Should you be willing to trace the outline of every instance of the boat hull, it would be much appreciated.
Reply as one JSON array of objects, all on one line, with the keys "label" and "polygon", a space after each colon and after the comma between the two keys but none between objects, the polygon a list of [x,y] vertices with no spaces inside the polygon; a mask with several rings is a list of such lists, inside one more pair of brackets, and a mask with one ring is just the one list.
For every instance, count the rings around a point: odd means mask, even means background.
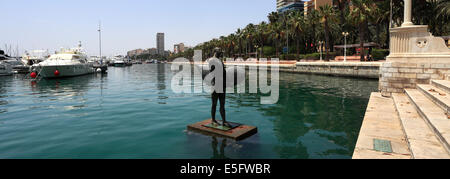
[{"label": "boat hull", "polygon": [[114,66],[117,67],[124,67],[127,65],[124,63],[115,63]]},{"label": "boat hull", "polygon": [[[78,65],[68,65],[48,66],[40,66],[37,68],[37,72],[39,72],[39,75],[45,78],[57,78],[68,77],[79,76],[93,73],[96,71],[95,70],[92,65],[84,64],[80,64]],[[56,69],[57,70],[59,71],[59,75],[57,77],[55,74]]]},{"label": "boat hull", "polygon": [[15,66],[14,68],[13,66],[13,71],[14,71],[19,74],[28,74],[30,71],[30,66]]},{"label": "boat hull", "polygon": [[1,63],[3,64],[0,64],[0,76],[8,76],[13,74],[12,67],[9,65],[5,64]]}]

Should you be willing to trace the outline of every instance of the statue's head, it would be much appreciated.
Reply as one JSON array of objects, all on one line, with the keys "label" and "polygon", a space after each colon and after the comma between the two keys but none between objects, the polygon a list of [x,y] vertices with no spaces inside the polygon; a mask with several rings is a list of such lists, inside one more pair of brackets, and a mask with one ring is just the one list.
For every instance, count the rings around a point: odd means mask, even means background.
[{"label": "statue's head", "polygon": [[220,48],[216,47],[214,50],[214,57],[219,58],[217,59],[221,59],[223,57],[223,53],[221,52]]}]

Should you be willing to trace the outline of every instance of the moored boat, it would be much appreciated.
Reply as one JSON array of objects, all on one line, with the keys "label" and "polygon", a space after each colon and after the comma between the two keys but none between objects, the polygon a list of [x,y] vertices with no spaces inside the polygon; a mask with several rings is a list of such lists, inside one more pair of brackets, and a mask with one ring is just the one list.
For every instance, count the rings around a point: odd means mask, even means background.
[{"label": "moored boat", "polygon": [[37,64],[44,61],[48,58],[50,57],[50,52],[49,54],[48,50],[32,50],[30,51],[25,51],[25,53],[22,57],[21,59],[22,63],[26,65],[27,66],[31,66],[35,64]]},{"label": "moored boat", "polygon": [[113,57],[113,63],[115,67],[123,67],[127,66],[127,64],[122,56],[118,55],[120,56],[117,56]]},{"label": "moored boat", "polygon": [[0,50],[0,76],[5,76],[14,74],[13,73],[13,65],[8,62],[10,59],[11,61],[11,57],[8,56],[4,54],[4,51]]},{"label": "moored boat", "polygon": [[93,73],[95,72],[95,70],[92,63],[88,62],[87,57],[85,53],[81,47],[81,42],[77,48],[69,49],[63,49],[59,52],[51,56],[46,60],[38,64],[34,64],[33,67],[34,75],[31,76],[39,75],[45,78],[51,78],[70,77],[83,75]]}]

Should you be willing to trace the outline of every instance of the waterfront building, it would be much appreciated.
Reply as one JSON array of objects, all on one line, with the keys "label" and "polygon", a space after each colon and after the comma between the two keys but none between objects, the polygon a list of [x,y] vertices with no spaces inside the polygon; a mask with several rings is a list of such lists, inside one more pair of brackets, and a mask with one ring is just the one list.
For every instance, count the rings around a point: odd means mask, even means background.
[{"label": "waterfront building", "polygon": [[144,50],[142,49],[134,49],[136,50],[132,50],[127,52],[127,56],[131,56],[129,57],[134,56],[140,55],[144,53]]},{"label": "waterfront building", "polygon": [[158,52],[157,48],[148,48],[150,49],[146,49],[145,53],[148,54],[153,55],[157,55],[158,53]]},{"label": "waterfront building", "polygon": [[304,8],[304,2],[301,0],[277,0],[277,10],[280,14],[281,13],[292,10],[303,10]]},{"label": "waterfront building", "polygon": [[164,49],[165,51],[165,48],[164,33],[157,33],[157,46],[158,54],[160,55],[164,55],[165,53]]},{"label": "waterfront building", "polygon": [[174,54],[181,53],[185,51],[185,47],[184,43],[178,43],[180,44],[175,44],[174,47],[174,51],[173,52]]},{"label": "waterfront building", "polygon": [[304,12],[305,16],[310,12],[313,10],[318,10],[320,7],[329,4],[327,5],[333,6],[333,0],[311,0],[309,1],[305,1],[304,4]]}]

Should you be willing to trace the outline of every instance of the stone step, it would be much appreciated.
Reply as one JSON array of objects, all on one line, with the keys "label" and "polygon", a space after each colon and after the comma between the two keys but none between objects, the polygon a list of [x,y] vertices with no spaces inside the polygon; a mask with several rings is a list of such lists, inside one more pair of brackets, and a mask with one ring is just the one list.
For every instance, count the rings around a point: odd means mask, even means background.
[{"label": "stone step", "polygon": [[445,91],[450,94],[450,81],[446,80],[432,80],[432,85],[440,89]]},{"label": "stone step", "polygon": [[436,104],[444,110],[444,112],[448,113],[450,110],[450,97],[449,93],[446,93],[446,92],[431,85],[417,85],[417,89],[421,91],[427,97]]},{"label": "stone step", "polygon": [[432,131],[427,124],[423,119],[418,113],[406,94],[400,93],[394,93],[392,96],[401,122],[409,145],[410,150],[412,154],[414,159],[450,159],[450,156],[448,152]]},{"label": "stone step", "polygon": [[417,111],[425,121],[448,152],[450,153],[450,146],[448,142],[450,141],[450,120],[447,115],[439,106],[434,103],[422,93],[417,89],[405,89],[405,91],[410,100],[414,105]]},{"label": "stone step", "polygon": [[[396,111],[393,99],[384,97],[379,93],[372,93],[368,105],[366,112],[357,142],[353,156],[353,159],[411,159],[412,155],[409,149],[406,137],[403,131],[401,123]],[[390,147],[385,147],[391,149],[391,152],[383,151],[376,147],[376,140],[382,140],[390,142]]]}]

